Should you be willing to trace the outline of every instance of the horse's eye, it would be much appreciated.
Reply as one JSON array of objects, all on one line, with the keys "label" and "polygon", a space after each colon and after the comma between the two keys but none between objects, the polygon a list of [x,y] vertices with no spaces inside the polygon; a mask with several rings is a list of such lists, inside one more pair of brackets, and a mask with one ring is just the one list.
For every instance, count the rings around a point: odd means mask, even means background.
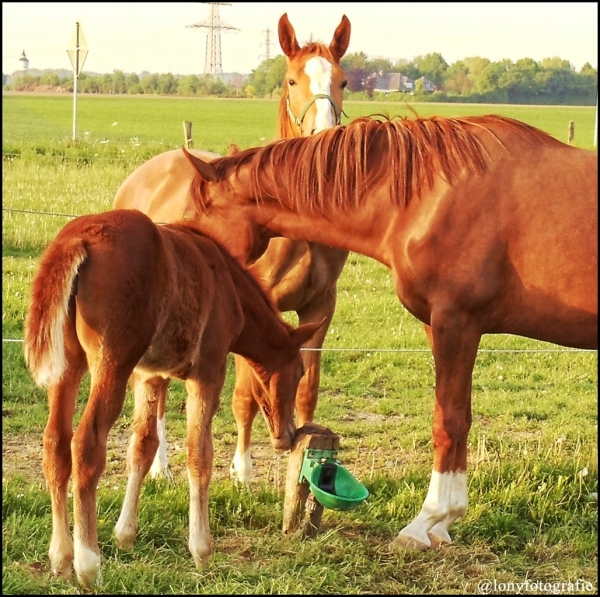
[{"label": "horse's eye", "polygon": [[341,88],[344,89],[347,87],[348,83],[347,81],[343,81],[341,85]]},{"label": "horse's eye", "polygon": [[289,79],[288,81],[288,85],[291,86],[297,85],[296,84],[296,83],[293,79]]}]

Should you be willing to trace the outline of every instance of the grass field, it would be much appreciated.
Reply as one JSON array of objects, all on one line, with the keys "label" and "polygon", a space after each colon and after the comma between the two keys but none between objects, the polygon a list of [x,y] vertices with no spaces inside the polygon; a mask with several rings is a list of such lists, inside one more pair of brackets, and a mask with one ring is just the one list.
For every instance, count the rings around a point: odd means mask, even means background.
[{"label": "grass field", "polygon": [[[431,467],[431,422],[433,402],[433,363],[421,324],[405,311],[395,295],[389,273],[380,263],[352,253],[338,284],[338,307],[324,347],[321,391],[316,420],[341,435],[340,459],[372,493],[366,503],[349,512],[325,511],[319,536],[314,540],[284,539],[280,536],[287,457],[272,451],[264,422],[257,418],[252,439],[256,481],[248,488],[236,488],[227,477],[235,446],[235,426],[230,404],[235,372],[230,364],[221,407],[214,421],[215,464],[211,489],[210,518],[216,553],[205,569],[197,572],[187,549],[187,491],[183,383],[172,382],[168,408],[169,454],[176,482],[146,480],[140,506],[140,532],[133,552],[121,552],[111,539],[125,491],[125,451],[133,411],[130,397],[111,435],[106,472],[100,482],[98,510],[104,581],[96,594],[548,594],[597,594],[597,536],[597,352],[577,351],[509,335],[484,336],[473,379],[473,423],[469,444],[469,512],[451,530],[455,542],[440,552],[389,552],[388,543],[418,513],[427,491]],[[274,101],[80,97],[78,104],[79,142],[72,143],[72,98],[12,95],[3,97],[3,284],[2,288],[3,498],[3,594],[79,594],[77,584],[54,578],[50,573],[47,553],[51,530],[50,502],[41,471],[41,436],[47,416],[46,394],[34,385],[23,363],[21,340],[29,286],[42,250],[72,215],[109,210],[117,187],[138,164],[159,152],[182,145],[182,120],[194,121],[194,147],[223,152],[232,141],[244,148],[274,139],[277,105]],[[418,114],[459,115],[494,112],[520,118],[565,141],[569,120],[575,120],[575,145],[592,148],[595,108],[438,105],[417,105]],[[349,104],[344,109],[350,117],[382,111],[392,112],[392,104]],[[80,417],[89,385],[82,387],[76,418]],[[408,107],[399,104],[394,112],[409,115]]]}]

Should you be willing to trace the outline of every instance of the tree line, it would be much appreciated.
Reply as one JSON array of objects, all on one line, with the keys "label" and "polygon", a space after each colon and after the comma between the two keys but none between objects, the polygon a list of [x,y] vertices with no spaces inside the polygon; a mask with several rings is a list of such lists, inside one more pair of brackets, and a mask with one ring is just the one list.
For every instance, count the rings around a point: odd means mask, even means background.
[{"label": "tree line", "polygon": [[[597,69],[587,63],[577,72],[568,61],[555,57],[537,62],[529,57],[514,62],[507,59],[495,62],[479,57],[466,58],[449,65],[440,53],[433,53],[394,63],[385,59],[369,59],[363,51],[347,55],[340,61],[349,79],[345,99],[353,100],[453,102],[572,105],[594,105],[597,97]],[[78,93],[163,95],[272,98],[281,95],[287,60],[281,55],[264,61],[246,77],[239,74],[214,76],[210,75],[128,74],[116,69],[112,74],[94,75],[83,73],[78,80]],[[73,92],[73,76],[60,78],[56,72],[48,70],[39,75],[19,73],[8,86],[3,75],[3,88],[18,91],[32,91],[41,86]],[[436,88],[432,93],[417,83],[413,92],[383,93],[375,89],[375,74],[399,73],[416,82],[423,76],[433,83]]]}]

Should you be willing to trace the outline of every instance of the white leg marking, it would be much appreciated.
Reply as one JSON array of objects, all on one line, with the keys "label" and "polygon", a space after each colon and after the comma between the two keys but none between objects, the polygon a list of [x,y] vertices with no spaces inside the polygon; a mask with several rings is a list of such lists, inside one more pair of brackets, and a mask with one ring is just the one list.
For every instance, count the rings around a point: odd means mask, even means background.
[{"label": "white leg marking", "polygon": [[49,557],[53,574],[69,578],[71,574],[71,567],[73,559],[73,541],[68,530],[60,523],[56,523],[53,519],[53,532],[49,550]]},{"label": "white leg marking", "polygon": [[163,473],[170,480],[172,480],[172,475],[169,468],[168,463],[166,428],[166,416],[161,417],[163,418],[157,420],[157,428],[159,444],[153,463],[150,469],[150,474],[153,479],[155,479]]},{"label": "white leg marking", "polygon": [[230,468],[230,476],[235,480],[241,483],[250,483],[253,475],[253,468],[250,450],[247,450],[244,454],[239,454],[236,450]]},{"label": "white leg marking", "polygon": [[451,486],[450,508],[446,517],[431,528],[429,534],[432,544],[437,545],[444,543],[452,543],[448,530],[451,524],[466,513],[468,505],[468,498],[467,477],[466,473],[452,473]]},{"label": "white leg marking", "polygon": [[74,566],[77,578],[80,584],[85,587],[89,588],[96,584],[102,583],[101,572],[101,560],[100,556],[83,544],[80,539],[76,538],[74,543],[75,551]]},{"label": "white leg marking", "polygon": [[[306,62],[304,70],[310,81],[310,89],[313,95],[323,94],[330,95],[331,91],[332,71],[332,64],[323,57],[313,57]],[[317,110],[314,134],[335,126],[335,122],[333,108],[331,102],[326,99],[317,99],[315,103]]]},{"label": "white leg marking", "polygon": [[[188,477],[190,489],[189,530],[189,538],[188,547],[198,569],[201,569],[206,561],[213,552],[210,530],[205,522],[207,519],[208,499],[208,495],[200,496],[199,485],[197,481],[193,479],[188,470]],[[202,510],[206,510],[206,516]]]},{"label": "white leg marking", "polygon": [[467,506],[467,492],[466,473],[460,472],[440,473],[433,470],[428,492],[420,512],[414,520],[401,530],[393,543],[410,548],[425,549],[433,546],[429,533],[435,526],[434,543],[451,542],[447,529],[458,517],[465,514]]},{"label": "white leg marking", "polygon": [[143,478],[138,468],[129,474],[126,492],[121,512],[115,528],[115,539],[118,547],[122,549],[128,550],[132,549],[137,535],[138,527],[138,513],[139,499]]}]

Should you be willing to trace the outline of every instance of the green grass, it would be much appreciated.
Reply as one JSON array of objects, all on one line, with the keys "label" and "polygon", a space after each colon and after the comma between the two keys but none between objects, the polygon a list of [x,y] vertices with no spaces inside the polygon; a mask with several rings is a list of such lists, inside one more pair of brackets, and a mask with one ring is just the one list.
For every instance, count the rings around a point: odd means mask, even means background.
[{"label": "green grass", "polygon": [[[477,594],[479,583],[487,579],[498,583],[544,582],[550,592],[597,593],[597,352],[569,350],[524,338],[503,335],[485,336],[473,376],[473,425],[469,439],[469,509],[464,519],[451,528],[454,544],[439,552],[389,552],[388,543],[418,512],[429,487],[434,368],[422,326],[399,304],[387,269],[366,257],[352,253],[338,283],[338,306],[324,346],[321,391],[315,420],[341,435],[340,461],[371,491],[368,501],[349,512],[325,511],[319,535],[314,540],[283,539],[280,535],[287,457],[271,450],[265,423],[258,418],[252,431],[256,481],[248,490],[234,487],[227,476],[237,437],[230,403],[235,373],[230,359],[221,407],[214,420],[215,462],[210,497],[210,521],[216,553],[203,571],[196,570],[187,548],[188,489],[185,468],[184,384],[172,381],[168,407],[169,451],[176,482],[146,481],[140,506],[140,532],[133,552],[120,552],[111,538],[126,488],[125,454],[132,414],[131,396],[110,435],[106,470],[100,482],[98,511],[104,582],[96,594]],[[47,416],[46,393],[34,385],[23,361],[21,340],[30,284],[41,252],[71,215],[109,210],[118,185],[143,159],[182,143],[182,120],[193,120],[197,148],[223,152],[230,141],[245,146],[262,143],[275,133],[276,102],[130,98],[80,98],[80,131],[92,130],[92,139],[70,142],[72,99],[8,95],[3,104],[3,149],[20,156],[3,162],[3,339],[2,363],[3,425],[3,594],[79,594],[78,585],[51,576],[47,553],[51,530],[50,502],[41,471],[41,437]],[[593,137],[594,108],[418,105],[418,112],[450,115],[500,112],[525,120],[563,139],[570,119],[576,121],[576,144]],[[373,104],[349,104],[344,108],[351,118],[376,111]],[[90,382],[84,379],[75,420],[80,418]],[[551,588],[580,580],[577,590]],[[142,141],[137,148],[130,140],[135,135]],[[376,108],[389,111],[394,107],[384,103]]]}]

